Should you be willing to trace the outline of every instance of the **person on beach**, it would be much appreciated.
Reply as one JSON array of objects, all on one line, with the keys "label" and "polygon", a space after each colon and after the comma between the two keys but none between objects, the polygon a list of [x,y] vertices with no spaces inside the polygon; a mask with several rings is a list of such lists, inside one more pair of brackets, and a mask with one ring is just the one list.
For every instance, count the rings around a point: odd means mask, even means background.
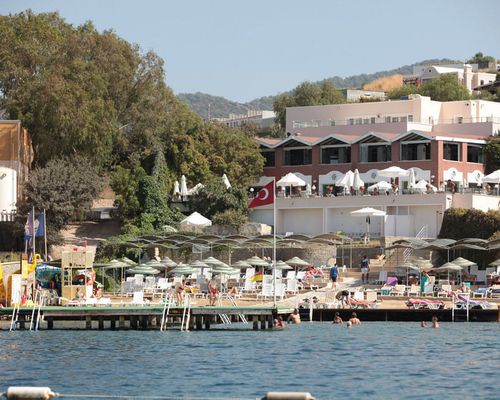
[{"label": "person on beach", "polygon": [[300,313],[299,315],[298,309],[294,309],[294,310],[289,316],[287,320],[289,324],[291,322],[295,324],[300,324],[301,322]]},{"label": "person on beach", "polygon": [[369,261],[366,255],[364,255],[362,260],[361,263],[361,273],[362,283],[368,283],[369,269]]},{"label": "person on beach", "polygon": [[332,281],[332,287],[335,291],[337,286],[338,272],[338,266],[336,262],[335,262],[333,266],[331,267],[330,272],[330,278]]},{"label": "person on beach", "polygon": [[211,279],[208,284],[209,304],[211,306],[215,306],[215,304],[218,298],[219,294],[219,289],[215,280]]},{"label": "person on beach", "polygon": [[421,293],[425,293],[425,289],[426,285],[429,280],[429,276],[427,272],[428,271],[423,271],[421,278],[420,285]]},{"label": "person on beach", "polygon": [[338,312],[336,312],[333,320],[333,324],[338,324],[342,325],[343,323],[343,321]]},{"label": "person on beach", "polygon": [[358,317],[357,319],[357,314],[354,312],[353,312],[349,321],[353,325],[360,325],[361,323],[361,322]]},{"label": "person on beach", "polygon": [[283,329],[285,326],[285,324],[282,318],[280,317],[278,317],[278,318],[274,320],[274,328],[277,329]]},{"label": "person on beach", "polygon": [[349,297],[350,294],[348,290],[342,290],[336,293],[336,299],[341,302],[343,309],[345,306],[350,304]]},{"label": "person on beach", "polygon": [[84,296],[83,295],[80,288],[79,287],[76,289],[75,296],[74,300],[75,300],[79,301],[83,299]]},{"label": "person on beach", "polygon": [[185,285],[185,281],[183,280],[176,286],[175,290],[177,302],[178,304],[182,304],[186,286]]},{"label": "person on beach", "polygon": [[427,325],[425,321],[421,321],[421,327],[423,328],[427,328]]},{"label": "person on beach", "polygon": [[432,319],[432,328],[439,328],[440,326],[438,320],[438,319],[435,315]]}]

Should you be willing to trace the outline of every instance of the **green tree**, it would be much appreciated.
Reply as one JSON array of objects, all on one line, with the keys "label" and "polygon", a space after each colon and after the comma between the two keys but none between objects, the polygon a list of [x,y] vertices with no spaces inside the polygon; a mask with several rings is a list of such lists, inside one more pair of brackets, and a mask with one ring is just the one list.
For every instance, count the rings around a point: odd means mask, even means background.
[{"label": "green tree", "polygon": [[300,84],[289,94],[283,94],[277,97],[273,103],[273,110],[276,112],[275,125],[272,130],[272,136],[283,136],[286,125],[286,107],[322,105],[344,103],[345,99],[342,94],[338,91],[330,81],[325,81],[320,84],[308,82],[307,81]]},{"label": "green tree", "polygon": [[483,53],[481,52],[477,52],[474,56],[467,61],[467,63],[475,64],[478,63],[478,64],[481,63],[481,64],[486,63],[495,63],[495,58],[491,56],[483,55]]},{"label": "green tree", "polygon": [[400,87],[396,89],[395,89],[388,93],[387,98],[393,100],[400,100],[401,98],[409,96],[411,94],[418,94],[420,90],[416,87],[412,85],[404,85]]},{"label": "green tree", "polygon": [[102,186],[97,167],[87,159],[80,156],[50,160],[44,167],[37,167],[31,171],[29,178],[25,186],[25,203],[22,207],[23,212],[33,206],[38,210],[46,209],[47,225],[49,229],[56,232],[63,228],[71,221],[82,217],[84,213],[90,210],[93,201],[101,191]]},{"label": "green tree", "polygon": [[190,206],[192,210],[197,211],[201,214],[210,219],[219,218],[219,220],[232,221],[234,227],[234,221],[239,221],[243,224],[248,213],[247,203],[248,199],[246,191],[233,187],[227,189],[223,184],[221,178],[208,183],[193,196],[190,199]]},{"label": "green tree", "polygon": [[492,173],[496,170],[500,169],[500,134],[489,136],[486,140],[486,144],[484,149],[486,161],[485,159],[485,170],[486,174]]},{"label": "green tree", "polygon": [[424,96],[429,96],[432,100],[441,101],[451,101],[466,100],[471,98],[470,94],[466,87],[460,83],[455,75],[451,74],[442,74],[440,76],[426,82],[419,88],[419,93]]}]

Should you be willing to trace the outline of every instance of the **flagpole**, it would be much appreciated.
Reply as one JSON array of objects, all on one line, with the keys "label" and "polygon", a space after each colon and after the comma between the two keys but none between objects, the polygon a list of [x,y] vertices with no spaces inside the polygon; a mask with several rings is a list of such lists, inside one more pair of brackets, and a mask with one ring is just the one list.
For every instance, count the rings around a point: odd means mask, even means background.
[{"label": "flagpole", "polygon": [[36,233],[35,228],[35,209],[33,205],[32,209],[33,213],[32,214],[32,228],[33,246],[33,260],[31,261],[35,262],[36,248],[36,244],[35,246],[36,241],[35,237]]},{"label": "flagpole", "polygon": [[273,289],[274,299],[273,304],[276,309],[277,304],[276,303],[276,232],[277,228],[276,221],[276,204],[277,200],[276,195],[276,179],[277,178],[273,177],[273,231]]},{"label": "flagpole", "polygon": [[47,242],[47,238],[46,221],[46,211],[44,207],[43,211],[44,221],[44,237],[45,255],[45,260],[47,263],[48,259]]}]

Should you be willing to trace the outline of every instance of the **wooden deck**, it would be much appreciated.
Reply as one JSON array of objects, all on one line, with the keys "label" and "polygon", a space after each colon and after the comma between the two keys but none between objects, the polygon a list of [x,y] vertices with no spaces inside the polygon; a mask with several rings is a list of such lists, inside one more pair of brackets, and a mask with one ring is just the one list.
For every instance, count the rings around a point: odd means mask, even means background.
[{"label": "wooden deck", "polygon": [[[164,308],[163,306],[124,306],[102,307],[85,306],[73,307],[49,306],[42,308],[40,312],[41,317],[40,329],[160,329]],[[186,325],[190,330],[208,329],[225,324],[241,322],[242,316],[247,320],[249,329],[272,329],[274,319],[279,316],[287,317],[293,310],[288,307],[256,306],[206,306],[191,308]],[[333,309],[319,308],[313,310],[313,321],[327,322],[332,320],[337,311],[343,319],[348,320],[354,311],[362,321],[430,321],[434,315],[441,321],[452,321],[452,309],[435,310],[387,309],[382,308],[370,309]],[[488,310],[472,309],[468,318],[472,322],[500,322],[500,310]],[[183,313],[183,307],[171,307],[167,318],[167,329],[180,329]],[[29,329],[33,308],[20,308],[16,329]],[[0,329],[9,329],[12,312],[12,308],[1,308],[0,315],[5,319],[0,322]],[[310,309],[300,309],[302,321],[310,321]],[[465,313],[455,312],[455,321],[464,321],[466,317]]]},{"label": "wooden deck", "polygon": [[[108,307],[78,306],[74,307],[48,306],[40,309],[41,321],[40,329],[159,329],[163,315],[164,306],[118,306]],[[279,315],[287,315],[294,310],[288,307],[254,306],[205,306],[203,307],[192,307],[189,314],[188,325],[190,330],[199,329],[208,329],[212,326],[232,322],[240,322],[242,315],[253,329],[268,329],[272,329],[274,319]],[[170,308],[168,315],[167,324],[168,329],[175,328],[179,329],[183,314],[184,307],[175,306]],[[29,329],[30,321],[34,308],[20,308],[17,329]],[[0,315],[9,317],[0,327],[5,329],[7,321],[10,328],[10,318],[13,308],[4,308],[0,310]]]}]

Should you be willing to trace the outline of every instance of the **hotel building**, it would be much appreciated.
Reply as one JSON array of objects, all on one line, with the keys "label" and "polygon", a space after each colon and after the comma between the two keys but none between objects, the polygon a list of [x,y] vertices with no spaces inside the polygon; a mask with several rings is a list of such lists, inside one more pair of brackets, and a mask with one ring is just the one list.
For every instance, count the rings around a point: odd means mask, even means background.
[{"label": "hotel building", "polygon": [[[278,209],[284,218],[278,218],[277,232],[325,233],[339,230],[354,234],[363,232],[364,220],[354,226],[348,213],[357,208],[375,205],[389,213],[385,221],[394,219],[394,224],[380,222],[374,231],[382,235],[414,236],[424,228],[430,238],[438,235],[443,211],[451,206],[474,207],[485,210],[498,207],[498,197],[475,194],[464,189],[480,188],[484,172],[484,147],[486,137],[500,132],[500,103],[478,100],[440,102],[418,95],[412,95],[406,100],[380,102],[287,108],[286,125],[287,138],[282,139],[258,138],[261,151],[266,160],[263,177],[256,183],[254,190],[270,181],[274,177],[278,180],[288,172],[293,172],[311,186],[314,196],[307,198],[278,198]],[[366,186],[389,178],[379,176],[379,171],[391,166],[398,166],[406,170],[414,168],[417,181],[423,179],[438,187],[451,180],[455,183],[459,193],[454,195],[439,192],[433,195],[385,196],[357,196],[325,198],[326,188],[339,182],[347,171],[358,169]],[[251,214],[253,220],[267,223],[271,221],[264,208]],[[397,181],[402,194],[407,187],[407,178],[403,177]],[[299,202],[302,211],[297,213]]]}]

